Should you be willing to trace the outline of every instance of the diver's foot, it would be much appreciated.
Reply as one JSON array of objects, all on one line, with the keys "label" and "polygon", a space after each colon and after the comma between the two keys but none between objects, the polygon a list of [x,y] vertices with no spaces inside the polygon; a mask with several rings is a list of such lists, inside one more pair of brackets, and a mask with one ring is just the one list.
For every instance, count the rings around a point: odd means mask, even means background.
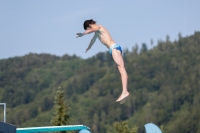
[{"label": "diver's foot", "polygon": [[126,97],[122,100],[120,101],[120,105],[121,104],[125,103],[127,98],[128,98],[128,96]]},{"label": "diver's foot", "polygon": [[[124,100],[126,100],[126,98],[129,96],[129,93],[127,92],[126,93],[122,93],[121,96],[116,100],[116,102],[120,102],[122,105],[125,101]],[[122,103],[121,102],[122,102]]]}]

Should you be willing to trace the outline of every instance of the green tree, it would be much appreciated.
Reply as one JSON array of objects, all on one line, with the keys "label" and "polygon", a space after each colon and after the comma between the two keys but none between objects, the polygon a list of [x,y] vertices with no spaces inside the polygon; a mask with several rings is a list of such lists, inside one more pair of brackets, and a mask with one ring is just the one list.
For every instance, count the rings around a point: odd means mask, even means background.
[{"label": "green tree", "polygon": [[[113,125],[116,131],[114,132],[117,133],[137,133],[138,131],[138,127],[134,126],[134,127],[130,129],[126,121],[122,121],[124,122],[115,122]],[[109,132],[107,133],[112,133],[110,132]]]},{"label": "green tree", "polygon": [[[69,110],[70,110],[69,106],[65,103],[64,98],[64,92],[61,87],[59,87],[56,93],[54,104],[55,112],[55,116],[52,118],[51,123],[52,125],[56,126],[69,125],[71,120],[70,121]],[[57,132],[60,133],[72,133],[68,131],[60,131],[62,132]]]},{"label": "green tree", "polygon": [[146,44],[144,43],[142,43],[141,52],[142,53],[146,52],[148,49]]}]

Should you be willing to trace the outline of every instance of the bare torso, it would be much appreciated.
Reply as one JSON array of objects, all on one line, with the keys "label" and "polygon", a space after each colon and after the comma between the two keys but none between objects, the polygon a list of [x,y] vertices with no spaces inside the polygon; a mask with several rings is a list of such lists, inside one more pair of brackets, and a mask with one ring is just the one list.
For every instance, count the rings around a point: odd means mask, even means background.
[{"label": "bare torso", "polygon": [[108,48],[110,48],[114,43],[115,45],[115,43],[111,36],[110,35],[110,34],[107,29],[100,25],[97,25],[101,28],[99,30],[94,33],[97,34],[98,38],[102,44],[103,44]]}]

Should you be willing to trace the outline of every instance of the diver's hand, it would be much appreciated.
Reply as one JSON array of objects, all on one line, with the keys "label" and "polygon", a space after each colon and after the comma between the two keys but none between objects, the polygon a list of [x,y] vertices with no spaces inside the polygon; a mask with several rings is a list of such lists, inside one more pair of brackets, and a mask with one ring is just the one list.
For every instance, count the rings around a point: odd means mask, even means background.
[{"label": "diver's hand", "polygon": [[76,38],[81,37],[85,34],[81,33],[77,33],[77,34]]}]

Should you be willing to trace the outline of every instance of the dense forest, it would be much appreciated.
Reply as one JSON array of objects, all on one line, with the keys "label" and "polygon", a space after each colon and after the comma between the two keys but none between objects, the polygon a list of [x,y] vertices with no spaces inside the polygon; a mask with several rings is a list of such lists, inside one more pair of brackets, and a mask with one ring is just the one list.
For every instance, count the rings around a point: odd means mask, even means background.
[{"label": "dense forest", "polygon": [[[138,127],[138,133],[145,133],[144,124],[152,122],[162,128],[163,133],[200,133],[200,32],[195,32],[193,35],[185,37],[178,35],[178,39],[172,42],[167,35],[165,41],[160,40],[150,50],[145,43],[140,46],[142,46],[139,50],[138,45],[133,45],[132,50],[124,49],[123,56],[129,78],[128,80],[129,84],[128,88],[130,92],[130,96],[124,104],[120,104],[115,102],[121,93],[121,79],[116,65],[108,52],[102,52],[88,59],[83,59],[75,55],[71,56],[66,54],[62,57],[48,54],[37,54],[31,53],[21,57],[16,57],[0,60],[0,102],[7,102],[7,122],[15,125],[18,127],[24,127],[47,126],[51,125],[54,109],[54,98],[59,85],[64,91],[65,101],[70,107],[70,116],[73,120],[73,125],[81,124],[90,126],[92,133],[105,133],[114,131],[113,122],[126,121],[131,129],[133,127]],[[3,120],[3,113],[1,113],[0,120]]]}]

